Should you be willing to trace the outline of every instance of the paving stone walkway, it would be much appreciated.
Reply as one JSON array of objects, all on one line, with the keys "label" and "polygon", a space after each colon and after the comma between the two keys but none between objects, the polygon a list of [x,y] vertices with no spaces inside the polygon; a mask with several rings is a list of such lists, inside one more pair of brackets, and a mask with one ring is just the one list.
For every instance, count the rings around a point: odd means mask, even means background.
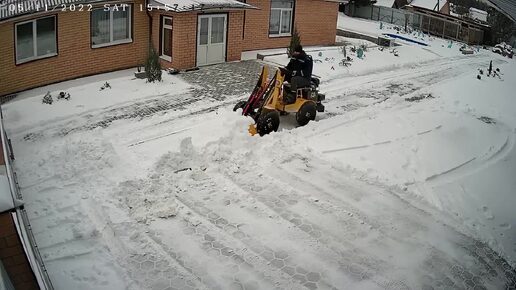
[{"label": "paving stone walkway", "polygon": [[181,77],[188,82],[197,86],[193,91],[194,97],[212,98],[218,100],[224,100],[226,96],[243,94],[249,92],[254,88],[262,68],[266,64],[259,61],[251,60],[246,61],[226,63],[203,67],[197,71],[193,71],[181,74]]}]

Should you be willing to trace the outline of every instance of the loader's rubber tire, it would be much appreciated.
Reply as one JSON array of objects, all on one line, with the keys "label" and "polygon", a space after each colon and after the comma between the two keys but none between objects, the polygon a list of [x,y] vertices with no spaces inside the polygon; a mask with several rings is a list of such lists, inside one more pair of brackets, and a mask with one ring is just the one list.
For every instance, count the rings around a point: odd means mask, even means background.
[{"label": "loader's rubber tire", "polygon": [[234,112],[238,110],[239,109],[243,109],[247,103],[247,101],[240,101],[236,103],[233,109]]},{"label": "loader's rubber tire", "polygon": [[299,125],[302,126],[306,125],[310,120],[315,120],[317,108],[316,109],[316,104],[313,102],[305,102],[300,108],[296,114],[296,120]]},{"label": "loader's rubber tire", "polygon": [[277,131],[279,126],[280,121],[279,114],[277,111],[266,111],[268,112],[263,112],[260,116],[257,121],[257,131],[261,137],[262,136],[268,134],[274,131]]}]

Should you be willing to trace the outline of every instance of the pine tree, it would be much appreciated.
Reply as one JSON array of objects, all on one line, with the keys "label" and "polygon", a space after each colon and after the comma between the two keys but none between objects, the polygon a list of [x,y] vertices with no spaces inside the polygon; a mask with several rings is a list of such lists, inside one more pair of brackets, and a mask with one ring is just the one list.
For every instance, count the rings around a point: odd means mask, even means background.
[{"label": "pine tree", "polygon": [[162,79],[162,71],[159,59],[159,57],[153,46],[150,46],[149,53],[146,61],[145,68],[146,75],[147,79],[147,82],[152,82],[159,81],[159,83]]},{"label": "pine tree", "polygon": [[294,52],[295,47],[301,44],[301,36],[300,36],[296,26],[294,26],[294,28],[290,42],[289,46],[287,49],[287,53],[288,57],[291,57],[293,52]]}]

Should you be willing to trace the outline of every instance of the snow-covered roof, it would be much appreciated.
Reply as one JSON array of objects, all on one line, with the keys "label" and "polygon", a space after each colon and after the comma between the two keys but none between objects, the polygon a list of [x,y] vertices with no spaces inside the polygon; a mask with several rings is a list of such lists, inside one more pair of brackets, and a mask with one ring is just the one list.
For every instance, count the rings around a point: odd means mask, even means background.
[{"label": "snow-covered roof", "polygon": [[8,164],[7,148],[6,141],[4,133],[3,120],[0,119],[0,152],[3,156],[4,164],[0,164],[0,213],[11,209],[15,208],[15,201],[12,194],[10,182],[8,176],[7,166],[9,166],[4,163],[7,162]]},{"label": "snow-covered roof", "polygon": [[[12,195],[11,193],[9,181],[5,173],[1,174],[0,172],[0,213],[3,212],[7,211],[14,208],[15,207]],[[0,166],[0,170],[6,171],[5,170],[5,166],[1,165],[3,166]]]},{"label": "snow-covered roof", "polygon": [[489,13],[483,10],[478,9],[471,7],[469,9],[470,12],[475,12],[481,14],[487,15]]},{"label": "snow-covered roof", "polygon": [[62,5],[79,4],[102,2],[101,0],[0,0],[0,21],[10,18],[38,12],[52,11]]},{"label": "snow-covered roof", "polygon": [[255,9],[256,7],[239,1],[233,0],[152,0],[148,3],[163,8],[169,11],[177,12],[181,12],[197,10],[218,9]]},{"label": "snow-covered roof", "polygon": [[395,0],[376,0],[375,6],[379,6],[392,8],[394,4]]},{"label": "snow-covered roof", "polygon": [[414,0],[408,4],[415,7],[419,7],[431,10],[435,10],[436,7],[439,2],[439,6],[437,10],[438,11],[439,11],[443,8],[447,1],[448,0]]},{"label": "snow-covered roof", "polygon": [[[0,0],[0,21],[15,17],[33,13],[50,11],[63,5],[92,3],[107,2],[107,0]],[[248,4],[234,0],[150,0],[149,3],[155,7],[159,7],[170,11],[179,12],[208,9],[253,9],[254,7]]]},{"label": "snow-covered roof", "polygon": [[516,1],[512,0],[486,0],[485,2],[499,11],[505,15],[509,18],[514,22],[516,22]]}]

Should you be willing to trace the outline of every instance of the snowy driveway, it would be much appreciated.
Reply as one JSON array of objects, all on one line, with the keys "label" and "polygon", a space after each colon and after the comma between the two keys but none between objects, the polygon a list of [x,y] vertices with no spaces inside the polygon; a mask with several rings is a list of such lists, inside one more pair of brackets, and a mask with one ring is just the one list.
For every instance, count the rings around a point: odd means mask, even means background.
[{"label": "snowy driveway", "polygon": [[[444,213],[401,188],[387,185],[382,181],[343,165],[324,152],[355,147],[346,136],[334,133],[359,119],[376,119],[379,109],[394,111],[414,108],[405,98],[428,96],[428,88],[449,81],[486,63],[490,58],[480,55],[474,58],[451,57],[351,76],[343,76],[323,82],[322,88],[328,95],[328,112],[319,116],[319,122],[293,130],[292,120],[284,119],[281,132],[262,138],[249,138],[246,133],[248,121],[231,112],[234,101],[246,94],[242,87],[232,87],[220,99],[217,93],[201,101],[198,87],[157,94],[125,104],[99,106],[83,113],[25,123],[22,102],[6,105],[4,114],[14,149],[19,180],[39,246],[57,289],[431,289],[499,289],[516,286],[514,269],[484,243],[470,237],[470,231],[450,213]],[[249,62],[250,66],[259,70],[259,63]],[[244,84],[250,91],[253,82]]]}]

